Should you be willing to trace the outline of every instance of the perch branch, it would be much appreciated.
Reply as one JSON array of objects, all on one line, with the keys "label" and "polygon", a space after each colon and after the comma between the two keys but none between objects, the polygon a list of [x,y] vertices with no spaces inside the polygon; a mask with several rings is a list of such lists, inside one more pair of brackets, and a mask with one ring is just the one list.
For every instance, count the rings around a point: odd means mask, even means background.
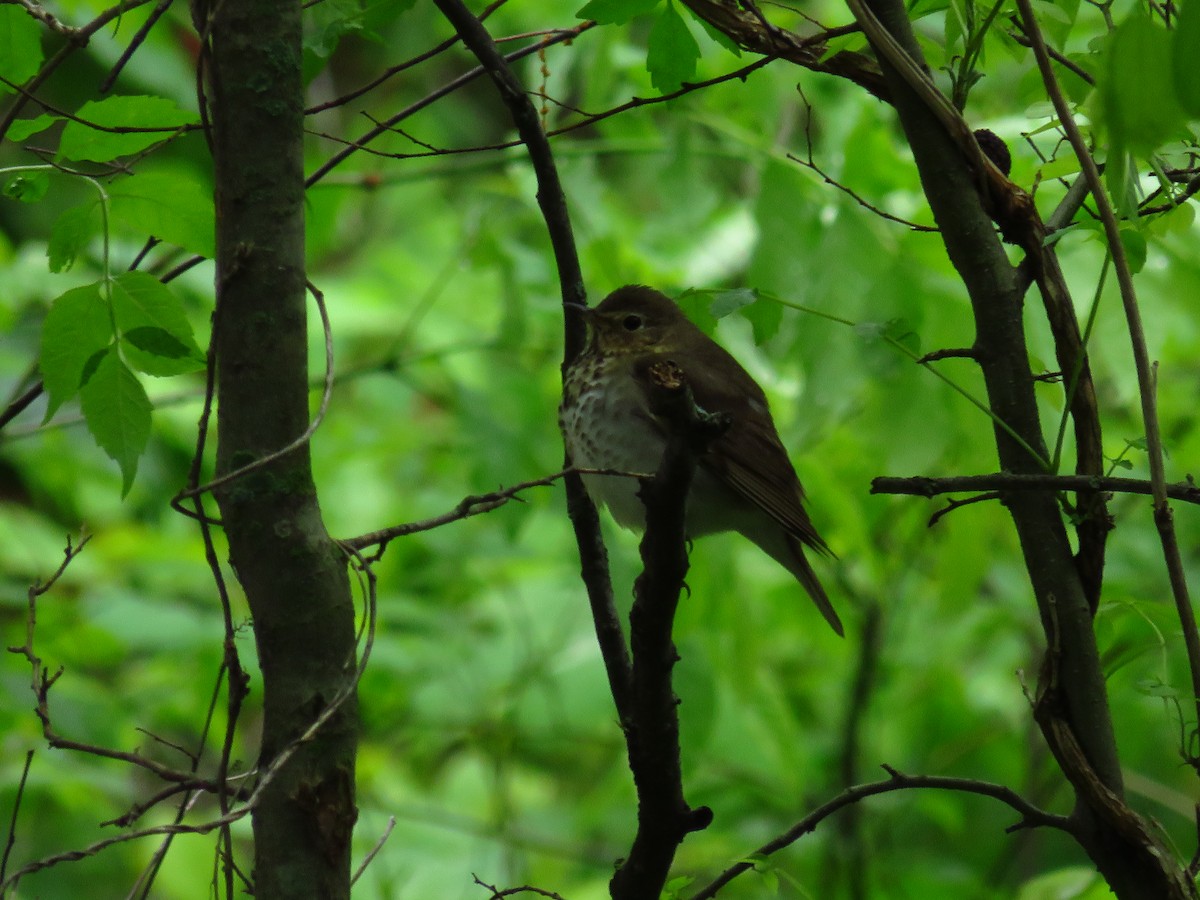
[{"label": "perch branch", "polygon": [[[564,371],[582,349],[586,335],[582,314],[572,308],[586,305],[586,292],[571,226],[567,203],[551,150],[537,110],[486,29],[460,0],[436,0],[437,5],[491,78],[511,116],[521,140],[525,143],[538,184],[537,200],[548,230],[557,266],[564,309]],[[565,478],[568,511],[580,551],[582,574],[609,683],[620,716],[625,713],[631,673],[629,657],[613,595],[606,550],[601,534],[598,515],[577,474]],[[595,23],[583,23],[578,30],[588,27]]]},{"label": "perch branch", "polygon": [[[1004,472],[984,475],[933,477],[922,476],[908,477],[881,476],[872,480],[870,492],[874,494],[897,494],[932,497],[942,494],[964,491],[1050,490],[1055,491],[1070,491],[1091,490],[1116,493],[1152,495],[1153,485],[1147,480],[1123,477],[1039,474],[1020,474]],[[1200,487],[1189,481],[1166,485],[1167,495],[1174,499],[1200,505]]]},{"label": "perch branch", "polygon": [[[888,779],[848,788],[807,815],[786,832],[754,851],[752,857],[766,857],[784,849],[815,829],[823,821],[834,813],[869,797],[901,790],[922,789],[946,790],[976,794],[993,798],[1005,804],[1021,815],[1021,820],[1007,828],[1008,832],[1034,827],[1049,827],[1071,833],[1073,825],[1069,818],[1049,813],[1033,805],[1007,786],[966,778],[930,775],[908,775],[884,764],[883,769],[890,775]],[[721,889],[736,877],[754,867],[754,862],[742,861],[728,868],[713,881],[691,896],[688,900],[707,900],[716,896]]]},{"label": "perch branch", "polygon": [[672,670],[678,658],[672,639],[673,622],[688,566],[685,526],[686,503],[699,455],[730,426],[729,416],[711,416],[698,408],[682,371],[671,361],[656,362],[645,372],[647,395],[652,413],[669,428],[666,446],[656,476],[642,480],[639,496],[646,508],[646,531],[640,547],[644,569],[634,585],[634,601],[630,616],[630,644],[633,658],[630,702],[621,719],[638,800],[637,831],[628,856],[618,868],[609,886],[613,900],[657,897],[665,884],[677,848],[689,832],[704,829],[713,817],[708,807],[690,808],[684,797],[680,756],[678,708],[672,685]]}]

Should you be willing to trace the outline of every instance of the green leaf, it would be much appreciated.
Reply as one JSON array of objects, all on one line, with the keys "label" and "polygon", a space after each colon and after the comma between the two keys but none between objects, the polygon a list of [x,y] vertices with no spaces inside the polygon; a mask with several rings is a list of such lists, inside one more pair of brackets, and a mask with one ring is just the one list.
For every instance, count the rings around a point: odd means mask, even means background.
[{"label": "green leaf", "polygon": [[78,206],[70,208],[59,215],[52,227],[47,249],[48,264],[51,272],[59,273],[69,270],[87,242],[95,233],[98,223],[98,204],[93,200]]},{"label": "green leaf", "polygon": [[1184,125],[1185,115],[1176,101],[1172,72],[1172,44],[1169,32],[1157,25],[1145,14],[1135,12],[1119,25],[1113,35],[1107,51],[1108,63],[1098,86],[1112,143],[1126,148],[1136,155],[1150,153],[1174,135]]},{"label": "green leaf", "polygon": [[195,349],[165,330],[157,327],[143,326],[126,331],[122,336],[122,348],[127,361],[140,371],[150,375],[162,377],[188,373],[204,368],[205,360],[197,358]]},{"label": "green leaf", "polygon": [[[41,28],[24,10],[15,5],[2,5],[0,9],[0,77],[19,85],[23,84],[38,72],[43,60],[41,41]],[[0,81],[0,94],[11,93],[11,89]]]},{"label": "green leaf", "polygon": [[[144,96],[121,96],[86,102],[76,113],[78,120],[69,121],[63,131],[59,146],[60,158],[101,162],[136,153],[171,137],[179,127],[196,122],[195,115],[184,111],[167,98]],[[101,131],[93,125],[108,129],[156,129],[151,131]]]},{"label": "green leaf", "polygon": [[214,236],[215,224],[212,195],[189,176],[170,172],[148,172],[117,182],[110,190],[112,219],[137,235],[151,234],[167,242],[207,257],[212,257],[215,251]]},{"label": "green leaf", "polygon": [[646,66],[651,76],[652,85],[664,95],[678,90],[684,82],[695,77],[696,63],[700,56],[698,44],[675,7],[673,0],[668,0],[655,21],[648,38]]},{"label": "green leaf", "polygon": [[114,310],[119,329],[125,331],[138,327],[149,326],[161,328],[183,343],[195,347],[190,323],[187,318],[181,302],[170,289],[157,278],[147,273],[139,271],[130,271],[113,278],[112,297]]},{"label": "green leaf", "polygon": [[700,25],[709,38],[739,59],[742,55],[741,47],[730,37],[699,16],[689,7],[685,7],[691,19]]},{"label": "green leaf", "polygon": [[204,355],[195,342],[190,325],[180,300],[161,281],[146,273],[134,271],[124,273],[113,280],[111,297],[117,324],[124,340],[122,348],[129,362],[148,375],[167,376],[198,370],[206,365]]},{"label": "green leaf", "polygon": [[707,334],[711,336],[715,330],[718,318],[712,312],[711,292],[699,290],[689,289],[676,298],[676,302],[691,321]]},{"label": "green leaf", "polygon": [[1135,228],[1122,228],[1119,233],[1122,244],[1132,273],[1136,274],[1144,268],[1147,257],[1147,241],[1142,232]]},{"label": "green leaf", "polygon": [[711,293],[712,299],[710,309],[713,316],[719,319],[753,304],[759,299],[757,291],[751,287],[716,291]]},{"label": "green leaf", "polygon": [[337,47],[341,39],[345,35],[363,31],[364,5],[357,0],[324,0],[311,9],[306,17],[305,30],[303,44],[304,50],[313,54],[320,59],[327,59]]},{"label": "green leaf", "polygon": [[47,314],[42,331],[39,364],[48,399],[45,421],[49,419],[58,408],[78,392],[88,362],[95,354],[108,348],[114,337],[107,304],[100,293],[99,282],[67,291],[55,300]]},{"label": "green leaf", "polygon": [[882,337],[886,340],[905,349],[914,356],[919,357],[921,350],[920,336],[913,330],[907,320],[899,317],[888,321],[885,325]]},{"label": "green leaf", "polygon": [[1200,67],[1196,64],[1200,56],[1200,3],[1195,0],[1186,0],[1179,8],[1171,41],[1172,73],[1176,98],[1182,108],[1193,118],[1200,118]]},{"label": "green leaf", "polygon": [[120,360],[115,347],[110,347],[101,357],[94,371],[81,390],[81,406],[87,426],[98,444],[120,467],[123,478],[122,497],[128,493],[136,473],[138,461],[149,439],[152,406],[135,374]]},{"label": "green leaf", "polygon": [[20,171],[8,173],[0,186],[0,192],[5,198],[28,203],[40,201],[46,195],[49,185],[48,173],[41,170],[33,171]]},{"label": "green leaf", "polygon": [[1122,144],[1116,142],[1109,148],[1109,157],[1105,165],[1104,176],[1106,185],[1117,212],[1123,219],[1135,215],[1139,196],[1139,187],[1136,163],[1132,155],[1126,152]]},{"label": "green leaf", "polygon": [[586,20],[591,19],[602,25],[609,24],[623,24],[640,15],[648,14],[659,4],[660,0],[591,0],[575,14],[577,18]]},{"label": "green leaf", "polygon": [[1136,685],[1137,690],[1144,695],[1165,698],[1175,698],[1179,696],[1179,692],[1172,686],[1156,678],[1138,680]]},{"label": "green leaf", "polygon": [[[43,114],[32,118],[17,120],[11,125],[6,135],[7,139],[17,142],[24,140],[33,135],[42,132],[56,123],[62,121],[61,117]],[[0,92],[4,88],[0,86]]]},{"label": "green leaf", "polygon": [[693,876],[678,876],[667,881],[663,888],[661,900],[678,900],[683,897],[686,889],[695,881]]},{"label": "green leaf", "polygon": [[743,308],[742,313],[751,323],[755,342],[760,345],[771,339],[778,333],[783,317],[783,305],[771,299],[760,299],[760,301]]}]

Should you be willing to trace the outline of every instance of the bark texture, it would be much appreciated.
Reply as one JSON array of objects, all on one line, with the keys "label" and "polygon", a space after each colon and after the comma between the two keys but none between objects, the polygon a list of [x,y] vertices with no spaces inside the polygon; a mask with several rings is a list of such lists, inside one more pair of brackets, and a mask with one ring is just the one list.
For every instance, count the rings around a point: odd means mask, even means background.
[{"label": "bark texture", "polygon": [[[312,478],[308,445],[303,445],[228,482],[217,492],[232,562],[251,608],[263,683],[264,720],[259,766],[267,770],[283,751],[292,752],[270,782],[254,815],[254,891],[256,898],[349,898],[350,837],[355,819],[354,767],[358,720],[355,694],[355,617],[344,555],[325,531]],[[284,448],[303,434],[309,421],[304,252],[304,186],[302,156],[301,4],[295,0],[240,0],[215,5],[205,26],[210,37],[211,120],[216,179],[217,245],[217,310],[214,322],[219,406],[218,474],[228,474]],[[298,740],[333,702],[338,708],[308,740]]]}]

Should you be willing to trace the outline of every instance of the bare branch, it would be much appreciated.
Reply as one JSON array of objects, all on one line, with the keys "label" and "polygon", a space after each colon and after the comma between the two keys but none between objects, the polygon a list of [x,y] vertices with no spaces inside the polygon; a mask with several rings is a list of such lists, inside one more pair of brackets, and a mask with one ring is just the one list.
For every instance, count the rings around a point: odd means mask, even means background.
[{"label": "bare branch", "polygon": [[353,886],[365,871],[371,862],[380,851],[390,836],[396,824],[396,817],[393,815],[389,817],[383,832],[371,850],[367,853],[362,862],[350,878],[350,885]]},{"label": "bare branch", "polygon": [[[869,797],[901,790],[922,789],[946,790],[987,796],[1006,804],[1021,815],[1021,820],[1006,829],[1010,833],[1023,828],[1050,827],[1070,833],[1073,827],[1070,818],[1045,812],[1027,801],[1007,786],[968,778],[928,775],[906,775],[889,766],[883,765],[890,777],[885,780],[850,787],[803,818],[786,832],[754,851],[753,856],[766,857],[784,849],[815,829],[825,819],[834,813]],[[753,862],[742,861],[727,869],[713,881],[691,896],[689,900],[706,900],[716,896],[719,890],[739,875],[753,868]]]},{"label": "bare branch", "polygon": [[26,754],[13,805],[8,831],[8,835],[3,854],[0,858],[0,883],[4,880],[11,852],[15,844],[17,823],[20,809],[28,774],[34,753],[31,748]]},{"label": "bare branch", "polygon": [[[1031,41],[1045,87],[1086,179],[1101,220],[1117,277],[1137,374],[1156,524],[1186,649],[1196,713],[1200,720],[1200,635],[1174,526],[1165,476],[1164,455],[1156,396],[1156,364],[1151,363],[1132,274],[1114,209],[1100,177],[1099,170],[1055,76],[1046,44],[1029,0],[1016,0],[1025,31]],[[1190,763],[1200,772],[1200,759],[1191,759]]]},{"label": "bare branch", "polygon": [[655,897],[662,891],[677,849],[688,833],[706,828],[712,821],[712,811],[706,807],[691,808],[685,799],[680,758],[678,704],[672,686],[672,671],[678,656],[672,638],[674,618],[688,565],[685,527],[686,503],[698,460],[712,442],[729,429],[729,415],[711,415],[699,409],[681,369],[669,360],[653,364],[647,373],[648,400],[654,416],[667,426],[666,444],[656,476],[642,480],[639,496],[646,508],[646,529],[640,548],[644,570],[635,583],[630,622],[631,676],[627,701],[618,705],[637,797],[637,831],[629,853],[609,882],[613,900]]},{"label": "bare branch", "polygon": [[371,559],[379,559],[390,541],[396,538],[433,529],[457,521],[494,510],[517,498],[518,494],[533,487],[548,486],[572,473],[573,469],[566,469],[552,475],[524,482],[492,492],[464,497],[453,509],[436,516],[379,530],[341,541],[341,545],[349,550],[357,551],[379,544],[379,549]]},{"label": "bare branch", "polygon": [[[960,491],[981,491],[1036,490],[1069,491],[1090,490],[1151,495],[1154,487],[1148,480],[1132,478],[1097,476],[1002,473],[984,475],[933,477],[922,476],[906,477],[879,476],[871,481],[871,493],[914,495],[928,497]],[[1165,486],[1169,497],[1189,503],[1200,504],[1200,487],[1188,481]]]},{"label": "bare branch", "polygon": [[332,331],[323,293],[313,285],[311,281],[306,281],[307,288],[313,297],[323,326],[325,355],[325,369],[324,386],[319,408],[304,431],[286,446],[256,459],[252,462],[226,473],[204,485],[186,488],[175,496],[171,502],[172,507],[186,515],[191,514],[180,505],[183,500],[212,491],[271,463],[305,445],[320,426],[327,412],[333,388],[334,370]]},{"label": "bare branch", "polygon": [[481,880],[478,875],[472,874],[473,882],[491,892],[491,897],[487,900],[499,900],[525,893],[543,897],[553,900],[566,900],[560,894],[528,885],[524,886],[502,889]]},{"label": "bare branch", "polygon": [[0,429],[2,429],[31,404],[44,392],[44,383],[39,379],[21,394],[13,399],[0,414]]}]

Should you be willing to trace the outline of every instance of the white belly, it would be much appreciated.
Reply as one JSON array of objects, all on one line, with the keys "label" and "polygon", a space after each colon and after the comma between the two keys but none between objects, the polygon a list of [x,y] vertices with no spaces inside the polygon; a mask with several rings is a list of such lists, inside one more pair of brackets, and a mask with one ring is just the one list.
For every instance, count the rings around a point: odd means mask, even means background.
[{"label": "white belly", "polygon": [[[560,424],[572,462],[580,468],[601,469],[652,476],[659,468],[665,446],[664,437],[655,427],[643,407],[644,401],[632,380],[615,379],[628,390],[584,390],[575,403],[560,411]],[[594,502],[607,506],[614,519],[622,526],[640,531],[645,527],[645,507],[638,495],[640,484],[636,476],[614,475],[582,475],[586,489]],[[728,488],[702,467],[697,467],[689,497],[704,496],[700,509],[720,509],[715,521],[696,516],[690,509],[687,519],[688,533],[692,537],[739,528],[730,518],[743,505]],[[581,419],[593,424],[588,430],[580,427]]]}]

